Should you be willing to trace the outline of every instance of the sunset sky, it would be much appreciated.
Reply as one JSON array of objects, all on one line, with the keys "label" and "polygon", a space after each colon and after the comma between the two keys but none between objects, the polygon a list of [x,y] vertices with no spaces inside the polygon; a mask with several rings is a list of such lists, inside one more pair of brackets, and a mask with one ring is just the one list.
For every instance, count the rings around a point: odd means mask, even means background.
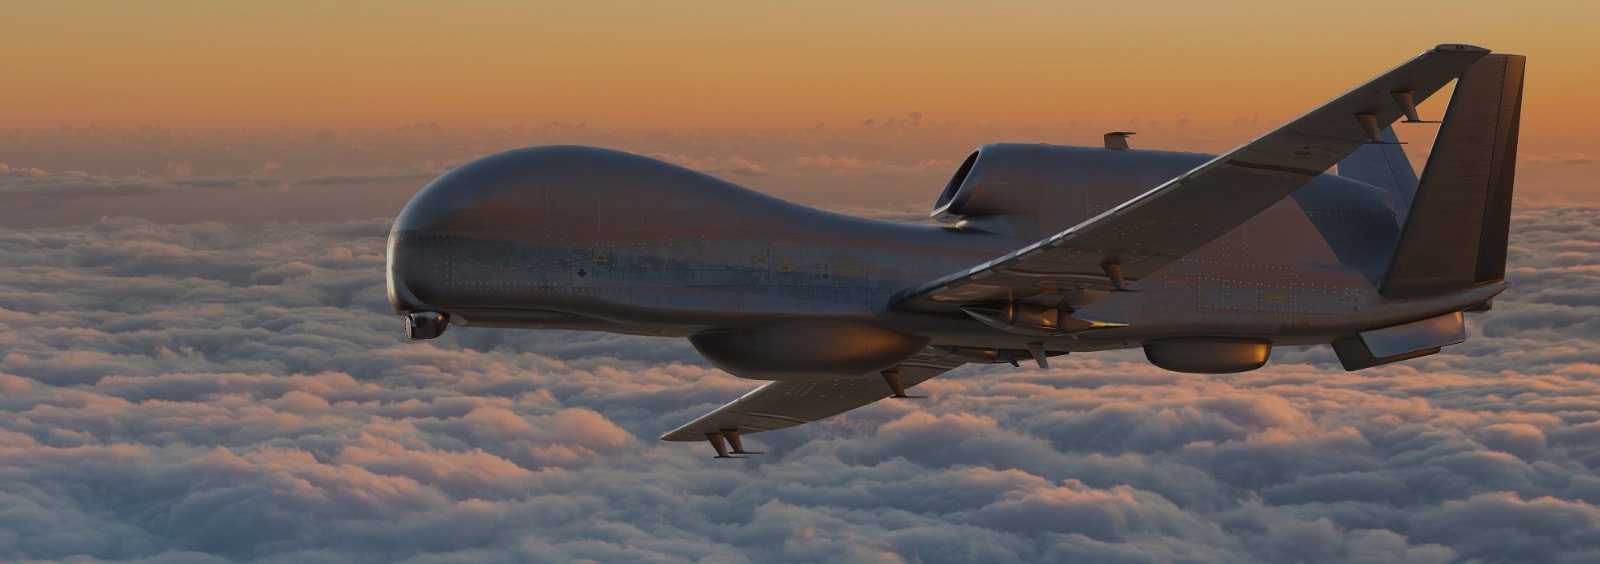
[{"label": "sunset sky", "polygon": [[938,121],[1028,124],[1114,116],[1209,121],[1289,115],[1438,42],[1466,42],[1531,56],[1537,87],[1529,90],[1527,129],[1536,137],[1582,137],[1597,125],[1589,94],[1599,85],[1600,53],[1581,42],[1600,18],[1600,4],[1579,0],[1511,4],[1488,1],[1347,2],[1312,6],[1266,1],[1003,2],[983,5],[947,1],[759,3],[551,2],[212,2],[196,1],[11,3],[1,42],[13,81],[5,91],[0,126],[155,125],[195,127],[388,126],[435,120],[451,125],[498,125],[559,120],[618,126],[737,127],[852,123],[871,116],[917,110]]},{"label": "sunset sky", "polygon": [[[3,2],[0,23],[0,409],[0,560],[375,562],[677,561],[984,562],[1084,561],[1311,562],[1600,561],[1600,247],[1600,50],[1590,45],[1600,10],[1594,1],[1127,2],[305,2],[295,1]],[[893,220],[922,221],[943,183],[972,148],[994,140],[1096,145],[1105,130],[1135,130],[1134,147],[1222,152],[1441,42],[1470,43],[1529,56],[1507,291],[1490,312],[1468,316],[1470,340],[1433,357],[1347,374],[1327,347],[1278,349],[1262,371],[1219,377],[1165,373],[1133,350],[1053,358],[1051,370],[969,365],[918,388],[930,399],[874,406],[824,423],[749,438],[771,454],[746,461],[712,461],[705,445],[662,444],[654,437],[758,385],[712,369],[685,341],[601,334],[456,328],[439,341],[408,343],[384,296],[384,238],[394,215],[428,180],[478,156],[527,145],[570,143],[615,147],[670,161],[806,204]],[[1416,164],[1426,159],[1435,125],[1397,128]],[[1445,111],[1439,98],[1421,108],[1431,118]]]},{"label": "sunset sky", "polygon": [[[334,2],[12,2],[0,27],[0,52],[8,52],[6,88],[0,90],[0,129],[160,127],[179,130],[386,129],[424,122],[459,131],[578,124],[638,139],[662,132],[708,131],[790,138],[817,127],[845,131],[896,121],[967,129],[938,152],[897,158],[960,160],[960,153],[982,142],[1001,140],[1093,143],[1104,129],[1137,129],[1139,146],[1220,152],[1439,42],[1463,42],[1530,56],[1521,157],[1543,190],[1577,193],[1600,161],[1600,113],[1592,105],[1600,80],[1600,52],[1583,41],[1600,18],[1600,4],[1579,0],[1524,3],[1464,1],[1350,2],[1312,7],[1280,2],[999,2],[979,6],[958,2],[659,3],[647,2]],[[1402,128],[1402,137],[1431,136],[1425,125]],[[66,167],[86,171],[97,164],[87,155]],[[898,144],[900,139],[866,136],[871,144]]]}]

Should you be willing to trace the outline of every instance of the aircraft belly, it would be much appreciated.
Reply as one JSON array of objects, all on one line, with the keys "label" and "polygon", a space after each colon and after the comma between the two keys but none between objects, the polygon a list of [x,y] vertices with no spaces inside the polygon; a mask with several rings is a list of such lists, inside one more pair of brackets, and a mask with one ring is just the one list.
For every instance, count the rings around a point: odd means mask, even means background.
[{"label": "aircraft belly", "polygon": [[586,233],[516,238],[502,234],[398,232],[393,252],[401,259],[396,274],[416,302],[441,311],[473,311],[502,327],[528,317],[530,327],[561,327],[553,318],[512,313],[531,311],[565,312],[584,316],[581,327],[592,327],[593,318],[626,325],[668,324],[679,327],[723,327],[799,318],[873,318],[900,282],[883,280],[878,273],[925,278],[945,267],[940,263],[970,261],[970,256],[928,256],[902,246],[876,248],[869,239],[851,247],[799,240],[792,234],[729,234],[725,236],[686,236],[670,233]]}]

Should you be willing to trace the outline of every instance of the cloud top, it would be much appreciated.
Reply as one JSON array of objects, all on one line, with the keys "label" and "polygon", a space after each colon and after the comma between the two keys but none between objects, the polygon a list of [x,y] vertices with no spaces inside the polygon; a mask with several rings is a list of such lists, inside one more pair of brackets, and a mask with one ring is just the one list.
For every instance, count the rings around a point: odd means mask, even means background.
[{"label": "cloud top", "polygon": [[1135,353],[1072,354],[1044,370],[972,365],[923,385],[927,400],[885,403],[824,422],[748,439],[772,454],[746,460],[711,460],[707,446],[661,443],[652,437],[757,385],[710,368],[683,341],[578,333],[456,329],[439,342],[407,343],[383,296],[383,221],[277,224],[246,231],[213,222],[175,225],[117,218],[81,226],[0,231],[0,340],[0,559],[494,562],[571,560],[943,562],[1068,561],[1325,562],[1592,561],[1600,557],[1600,353],[1600,315],[1597,207],[1525,207],[1516,211],[1509,290],[1489,313],[1469,317],[1470,341],[1427,359],[1345,374],[1327,348],[1285,349],[1262,371],[1230,376],[1179,375],[1150,367]]}]

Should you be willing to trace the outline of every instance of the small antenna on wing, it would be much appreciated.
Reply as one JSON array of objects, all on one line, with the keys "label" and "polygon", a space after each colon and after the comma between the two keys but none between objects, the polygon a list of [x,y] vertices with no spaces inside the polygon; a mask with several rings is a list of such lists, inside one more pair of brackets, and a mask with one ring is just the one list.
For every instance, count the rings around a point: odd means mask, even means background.
[{"label": "small antenna on wing", "polygon": [[927,396],[910,396],[906,394],[900,369],[897,365],[896,367],[881,372],[881,374],[890,388],[892,393],[890,397],[895,398],[908,398],[917,399],[924,398]]},{"label": "small antenna on wing", "polygon": [[1403,123],[1441,123],[1438,121],[1420,119],[1412,91],[1394,91],[1391,95],[1406,117]]},{"label": "small antenna on wing", "polygon": [[1358,113],[1354,115],[1357,120],[1369,139],[1368,144],[1405,144],[1403,143],[1387,142],[1382,138],[1381,129],[1377,121],[1376,115],[1371,113]]},{"label": "small antenna on wing", "polygon": [[1115,131],[1104,134],[1104,147],[1110,149],[1125,150],[1130,148],[1127,141],[1127,137],[1135,134],[1137,132],[1121,131]]}]

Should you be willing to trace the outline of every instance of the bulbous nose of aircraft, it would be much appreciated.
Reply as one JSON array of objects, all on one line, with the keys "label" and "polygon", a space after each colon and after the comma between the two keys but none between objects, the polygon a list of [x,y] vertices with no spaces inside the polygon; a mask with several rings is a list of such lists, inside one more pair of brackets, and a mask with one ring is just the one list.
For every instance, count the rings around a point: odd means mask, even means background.
[{"label": "bulbous nose of aircraft", "polygon": [[553,146],[528,148],[498,153],[469,162],[442,175],[424,186],[404,208],[393,225],[392,232],[467,231],[498,231],[526,229],[528,212],[542,211],[544,188],[552,182],[551,173],[568,167],[563,165],[596,150],[582,147]]},{"label": "bulbous nose of aircraft", "polygon": [[414,339],[436,338],[451,321],[450,307],[460,299],[450,291],[464,282],[451,279],[451,254],[488,241],[513,242],[565,225],[560,219],[552,221],[552,217],[585,216],[565,201],[576,198],[594,203],[595,199],[585,188],[596,183],[595,175],[650,159],[617,151],[579,146],[545,146],[508,151],[477,159],[436,178],[419,191],[399,214],[391,229],[387,251],[387,291],[393,311],[407,317],[407,333]]},{"label": "bulbous nose of aircraft", "polygon": [[441,335],[451,321],[449,297],[449,253],[461,244],[461,239],[488,232],[500,232],[517,229],[540,203],[543,185],[539,173],[564,157],[565,148],[535,148],[506,152],[475,160],[438,177],[424,187],[404,208],[392,226],[387,249],[387,294],[395,313],[406,317],[406,333],[413,340],[431,339]]},{"label": "bulbous nose of aircraft", "polygon": [[413,285],[424,288],[437,282],[436,270],[429,260],[418,255],[428,253],[424,245],[418,245],[416,233],[391,232],[388,243],[386,273],[387,294],[393,310],[406,318],[406,336],[412,340],[423,340],[435,338],[443,334],[451,319],[450,314],[437,310],[411,290]]},{"label": "bulbous nose of aircraft", "polygon": [[[462,324],[515,309],[520,314],[540,300],[557,296],[538,289],[566,275],[563,263],[578,255],[593,259],[592,242],[648,238],[650,232],[694,232],[713,214],[724,229],[757,229],[756,221],[769,221],[791,209],[779,201],[689,169],[632,153],[581,146],[542,146],[502,152],[469,162],[435,179],[417,193],[395,220],[388,243],[388,296],[396,314],[407,316],[409,333],[416,339],[438,335],[445,323]],[[760,216],[735,212],[742,207],[776,212]]]}]

